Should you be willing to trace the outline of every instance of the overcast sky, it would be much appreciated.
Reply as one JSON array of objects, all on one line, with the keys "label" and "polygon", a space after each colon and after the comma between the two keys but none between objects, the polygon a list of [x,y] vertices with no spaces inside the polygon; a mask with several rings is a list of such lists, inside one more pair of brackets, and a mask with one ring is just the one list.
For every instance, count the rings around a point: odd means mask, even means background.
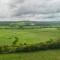
[{"label": "overcast sky", "polygon": [[60,0],[0,0],[0,20],[4,21],[5,20],[12,20],[10,21],[15,20],[33,20],[38,21],[36,20],[41,21],[52,21],[57,20],[55,21],[59,20],[60,22]]}]

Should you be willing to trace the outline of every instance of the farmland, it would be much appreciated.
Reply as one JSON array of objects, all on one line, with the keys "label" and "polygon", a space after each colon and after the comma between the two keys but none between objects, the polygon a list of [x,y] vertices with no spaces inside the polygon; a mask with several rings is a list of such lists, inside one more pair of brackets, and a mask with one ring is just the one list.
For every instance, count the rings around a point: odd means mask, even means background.
[{"label": "farmland", "polygon": [[[44,47],[48,46],[48,44],[44,46],[43,45],[44,43],[45,45],[46,41],[51,41],[49,40],[57,41],[58,39],[58,43],[59,43],[60,35],[60,24],[58,21],[57,24],[53,23],[55,24],[51,23],[53,24],[50,23],[48,24],[45,22],[41,24],[40,22],[40,25],[32,25],[34,26],[30,25],[29,26],[30,21],[28,24],[29,25],[22,24],[24,25],[20,25],[23,23],[19,23],[19,24],[15,22],[16,23],[6,22],[2,23],[4,22],[0,23],[0,60],[34,60],[32,59],[37,60],[60,60],[60,49],[53,49],[49,49],[49,46],[47,50],[42,50],[30,52],[24,52],[14,53],[15,52],[11,53],[9,53],[11,49],[11,51],[15,50],[16,51],[17,48],[19,47],[20,50],[20,45],[22,45],[26,47],[29,45],[35,45],[33,46],[32,51],[33,49],[33,48],[36,49],[33,47],[36,47],[35,43],[36,44],[37,44],[41,42],[43,42],[42,47],[43,46]],[[18,38],[17,41],[18,39],[17,44],[18,47],[15,49],[14,48],[13,44],[12,46],[13,42],[17,39],[16,38]],[[29,48],[30,50],[31,46],[27,49],[30,51]],[[51,45],[54,47],[52,48],[55,48],[55,45]],[[1,50],[2,52],[4,54],[1,54]],[[33,22],[37,24],[39,23]],[[55,43],[57,44],[58,47],[59,44]],[[36,45],[39,46],[41,45]],[[8,53],[5,52],[7,51]],[[53,44],[55,44],[54,42]],[[2,51],[1,49],[2,47]],[[6,50],[4,50],[5,48]],[[10,47],[12,48],[9,48]]]},{"label": "farmland", "polygon": [[[15,29],[0,29],[0,46],[7,45],[11,45],[14,40],[14,38],[16,35],[19,39],[18,45],[20,43],[24,44],[22,43],[33,44],[41,42],[44,42],[50,39],[57,40],[55,39],[60,38],[60,30],[59,30],[56,28],[43,28],[41,29],[19,29],[21,30]],[[60,60],[60,50],[49,50],[45,51],[40,51],[34,52],[28,53],[30,52],[26,53],[22,53],[10,54],[0,54],[0,60],[34,60],[32,59],[37,60],[41,60],[39,59],[44,60]]]},{"label": "farmland", "polygon": [[19,38],[19,40],[18,45],[20,43],[24,44],[22,43],[33,44],[41,42],[44,42],[50,39],[57,40],[55,39],[60,38],[60,30],[59,30],[56,28],[43,28],[41,29],[27,29],[21,30],[23,29],[17,30],[19,29],[0,29],[0,43],[1,41],[0,46],[3,45],[11,45],[14,40],[14,38],[15,36]]},{"label": "farmland", "polygon": [[12,54],[3,54],[1,55],[0,53],[0,60],[34,60],[32,59],[37,60],[60,60],[60,50],[47,50],[49,51],[44,51],[36,52],[28,53],[24,53]]}]

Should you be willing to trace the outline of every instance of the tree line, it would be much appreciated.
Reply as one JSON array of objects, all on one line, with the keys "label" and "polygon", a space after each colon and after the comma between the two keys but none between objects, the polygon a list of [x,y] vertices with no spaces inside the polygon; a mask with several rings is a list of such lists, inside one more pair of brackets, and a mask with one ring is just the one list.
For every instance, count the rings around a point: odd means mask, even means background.
[{"label": "tree line", "polygon": [[37,43],[38,44],[26,44],[28,43],[20,44],[21,45],[17,46],[18,39],[19,41],[18,37],[15,37],[15,40],[13,41],[11,46],[6,45],[4,46],[0,46],[0,54],[9,53],[15,53],[28,52],[40,51],[44,50],[45,52],[45,50],[56,49],[60,49],[60,39],[58,39],[55,41],[52,39],[49,40],[49,41]]}]

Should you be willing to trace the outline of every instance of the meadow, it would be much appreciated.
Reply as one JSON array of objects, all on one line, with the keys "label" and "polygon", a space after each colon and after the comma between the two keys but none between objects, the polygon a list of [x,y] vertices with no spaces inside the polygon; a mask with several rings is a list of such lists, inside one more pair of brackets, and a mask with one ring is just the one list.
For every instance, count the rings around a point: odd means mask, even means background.
[{"label": "meadow", "polygon": [[19,41],[18,44],[23,43],[21,44],[25,43],[29,44],[33,44],[41,42],[43,42],[47,41],[51,39],[56,40],[58,38],[60,38],[60,30],[59,30],[56,28],[44,28],[40,29],[22,29],[24,30],[20,29],[0,29],[0,43],[1,41],[0,46],[5,45],[11,45],[12,43],[15,39],[14,37],[18,37]]},{"label": "meadow", "polygon": [[43,51],[35,52],[27,53],[23,53],[11,54],[0,54],[0,60],[60,60],[60,50],[46,50],[48,51]]},{"label": "meadow", "polygon": [[[51,39],[55,40],[60,39],[60,30],[56,28],[42,28],[40,29],[0,29],[0,46],[9,45],[13,44],[11,43],[16,39],[13,37],[18,37],[19,40],[18,44],[22,44],[20,43],[25,44],[23,43],[31,44],[35,44],[40,42],[44,42],[50,40]],[[31,52],[23,53],[25,52],[21,53],[17,53],[7,54],[0,54],[0,60],[34,60],[32,59],[37,60],[60,60],[60,49],[54,49],[56,50],[51,50],[41,51]]]}]

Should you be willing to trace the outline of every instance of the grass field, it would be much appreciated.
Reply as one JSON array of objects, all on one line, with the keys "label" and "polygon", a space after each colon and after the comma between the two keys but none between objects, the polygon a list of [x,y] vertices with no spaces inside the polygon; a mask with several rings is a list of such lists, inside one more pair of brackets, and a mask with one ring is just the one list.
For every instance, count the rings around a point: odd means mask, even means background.
[{"label": "grass field", "polygon": [[55,40],[60,37],[60,30],[58,30],[55,28],[48,28],[50,29],[46,28],[42,28],[44,29],[26,29],[22,30],[14,29],[0,29],[0,43],[1,41],[0,45],[9,45],[7,44],[11,45],[14,40],[14,38],[15,36],[19,38],[19,43],[23,43],[32,44],[42,42],[44,42],[50,39],[55,39]]},{"label": "grass field", "polygon": [[[18,45],[20,43],[22,43],[33,44],[41,42],[44,42],[51,39],[55,40],[59,38],[60,38],[60,30],[59,30],[56,28],[44,28],[40,29],[23,29],[25,30],[19,29],[21,30],[15,29],[0,29],[0,46],[7,45],[11,45],[14,40],[15,40],[14,38],[16,35],[19,39]],[[60,60],[60,50],[48,50],[46,51],[40,51],[36,52],[24,53],[8,54],[0,54],[0,60]]]},{"label": "grass field", "polygon": [[15,36],[19,38],[19,43],[23,43],[21,44],[25,43],[29,44],[33,44],[41,42],[44,42],[50,39],[56,40],[56,39],[60,37],[60,30],[58,30],[55,28],[45,28],[41,29],[26,29],[22,30],[14,29],[0,29],[0,43],[1,41],[0,46],[3,45],[11,45],[12,43],[15,39],[14,38]]},{"label": "grass field", "polygon": [[50,50],[46,51],[42,51],[38,52],[26,53],[14,54],[4,54],[0,55],[0,60],[60,60],[60,50]]}]

